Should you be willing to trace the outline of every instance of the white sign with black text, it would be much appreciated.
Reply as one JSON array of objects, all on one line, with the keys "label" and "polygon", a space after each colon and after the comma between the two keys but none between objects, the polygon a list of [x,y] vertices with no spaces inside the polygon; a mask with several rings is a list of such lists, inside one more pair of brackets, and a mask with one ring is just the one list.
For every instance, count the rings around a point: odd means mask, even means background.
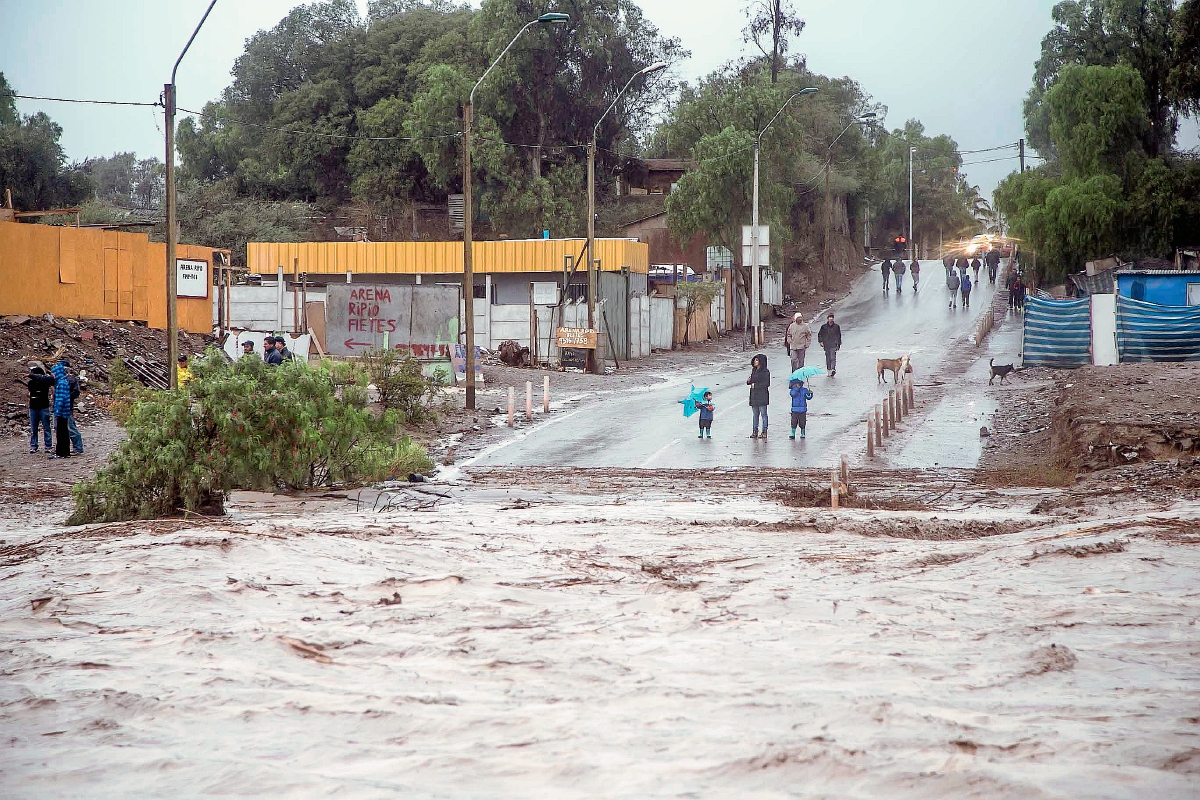
[{"label": "white sign with black text", "polygon": [[208,298],[210,282],[209,277],[209,264],[204,261],[184,259],[177,259],[177,297]]}]

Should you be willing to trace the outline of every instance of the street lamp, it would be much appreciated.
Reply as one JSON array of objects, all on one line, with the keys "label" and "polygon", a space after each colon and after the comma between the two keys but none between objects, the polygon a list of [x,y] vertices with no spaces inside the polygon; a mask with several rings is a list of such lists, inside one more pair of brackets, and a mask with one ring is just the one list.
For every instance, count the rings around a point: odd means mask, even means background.
[{"label": "street lamp", "polygon": [[[646,67],[634,74],[616,96],[608,108],[596,122],[587,151],[587,178],[588,200],[587,240],[588,308],[588,329],[597,330],[595,321],[597,281],[594,250],[595,240],[595,157],[597,148],[598,130],[603,120],[615,107],[620,99],[638,77],[647,76],[665,69],[669,65],[660,61]],[[599,361],[594,350],[590,352],[590,371],[595,371]],[[568,289],[564,285],[564,293]]]},{"label": "street lamp", "polygon": [[909,249],[910,261],[915,259],[915,243],[913,239],[913,158],[916,151],[916,147],[910,147],[909,184]]},{"label": "street lamp", "polygon": [[827,156],[825,168],[825,199],[826,221],[823,242],[823,283],[827,289],[830,273],[829,244],[832,212],[831,204],[830,174],[832,165],[833,149],[837,142],[853,125],[865,123],[877,117],[876,112],[867,112],[857,117],[847,124],[827,148]]},{"label": "street lamp", "polygon": [[754,146],[752,206],[751,247],[751,311],[750,318],[747,322],[748,328],[752,322],[756,346],[761,342],[760,322],[761,306],[760,297],[761,293],[759,263],[759,164],[761,139],[767,130],[795,98],[818,93],[818,88],[808,87],[794,94],[785,102],[767,124],[755,135]]},{"label": "street lamp", "polygon": [[569,22],[569,15],[562,13],[545,13],[524,26],[490,65],[471,90],[463,112],[464,136],[463,179],[464,223],[464,314],[466,390],[465,407],[472,411],[475,407],[476,390],[475,377],[474,314],[474,299],[472,237],[473,212],[471,190],[472,179],[471,166],[471,133],[472,109],[475,92],[499,62],[525,32],[535,25]]},{"label": "street lamp", "polygon": [[165,184],[166,226],[166,305],[168,348],[167,367],[170,388],[177,388],[177,375],[176,364],[178,353],[177,273],[176,254],[178,240],[174,169],[174,142],[175,90],[176,72],[183,58],[218,0],[212,0],[172,68],[170,83],[164,86],[164,100],[166,135]]}]

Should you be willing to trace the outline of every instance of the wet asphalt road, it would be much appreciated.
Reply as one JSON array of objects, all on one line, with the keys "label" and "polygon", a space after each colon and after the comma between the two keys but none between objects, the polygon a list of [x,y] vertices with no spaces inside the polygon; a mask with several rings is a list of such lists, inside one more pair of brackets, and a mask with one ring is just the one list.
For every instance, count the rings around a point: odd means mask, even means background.
[{"label": "wet asphalt road", "polygon": [[[771,342],[764,348],[772,375],[769,439],[750,440],[751,418],[746,382],[753,353],[746,353],[745,364],[730,371],[708,374],[679,372],[669,385],[584,399],[556,417],[482,453],[473,463],[479,466],[520,465],[645,468],[687,468],[745,466],[813,466],[835,462],[838,450],[859,430],[869,409],[886,397],[888,387],[877,384],[876,358],[895,358],[910,352],[918,383],[937,375],[937,365],[953,343],[959,345],[995,293],[982,270],[983,283],[972,292],[971,309],[949,308],[944,268],[940,261],[923,261],[920,291],[913,292],[911,274],[905,275],[903,292],[883,293],[878,268],[857,281],[851,294],[832,308],[844,335],[835,377],[817,376],[808,383],[815,396],[809,403],[807,438],[789,441],[788,356],[779,342]],[[677,401],[686,396],[691,384],[712,389],[717,412],[710,440],[698,440],[698,414],[686,420]],[[824,367],[824,355],[815,338],[823,318],[812,321],[813,345],[807,352],[806,365]]]}]

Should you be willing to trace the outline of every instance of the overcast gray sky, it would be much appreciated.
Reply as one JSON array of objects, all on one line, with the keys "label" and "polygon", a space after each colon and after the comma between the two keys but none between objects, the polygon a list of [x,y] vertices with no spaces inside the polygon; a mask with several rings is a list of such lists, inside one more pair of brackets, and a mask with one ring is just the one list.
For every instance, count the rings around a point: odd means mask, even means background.
[{"label": "overcast gray sky", "polygon": [[[1053,0],[1010,0],[1006,3],[971,0],[824,0],[817,2],[793,1],[808,25],[792,48],[807,55],[811,69],[829,76],[852,76],[877,101],[888,105],[888,128],[900,127],[907,118],[919,118],[931,134],[949,133],[967,151],[1018,141],[1023,134],[1021,102],[1028,89],[1041,38],[1049,28]],[[169,79],[171,66],[207,4],[207,0],[39,0],[0,0],[0,68],[20,94],[154,102]],[[230,67],[249,36],[278,22],[297,0],[220,0],[178,73],[179,105],[198,109],[228,84]],[[103,107],[21,100],[17,105],[23,114],[43,109],[62,125],[64,147],[72,160],[132,149],[142,157],[163,155],[162,115],[160,109]],[[691,80],[748,51],[741,38],[742,0],[642,0],[640,5],[665,35],[678,36],[693,56],[679,71],[679,77]],[[1016,161],[970,164],[964,172],[987,196]],[[1186,150],[1200,145],[1194,124],[1179,139]],[[967,162],[992,156],[965,156]],[[364,13],[367,0],[357,0]]]}]

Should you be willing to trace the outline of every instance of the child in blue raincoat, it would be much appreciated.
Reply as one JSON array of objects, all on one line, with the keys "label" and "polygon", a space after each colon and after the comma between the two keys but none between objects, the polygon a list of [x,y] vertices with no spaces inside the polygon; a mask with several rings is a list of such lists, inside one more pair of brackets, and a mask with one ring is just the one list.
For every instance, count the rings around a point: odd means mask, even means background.
[{"label": "child in blue raincoat", "polygon": [[711,429],[714,417],[714,411],[713,396],[711,391],[703,393],[703,402],[695,404],[700,413],[699,422],[699,438],[703,439],[706,438],[711,439]]},{"label": "child in blue raincoat", "polygon": [[794,380],[789,383],[789,392],[791,396],[791,430],[790,439],[795,441],[797,428],[799,429],[801,438],[805,438],[806,432],[807,401],[813,398],[813,393],[805,385],[803,381]]}]

